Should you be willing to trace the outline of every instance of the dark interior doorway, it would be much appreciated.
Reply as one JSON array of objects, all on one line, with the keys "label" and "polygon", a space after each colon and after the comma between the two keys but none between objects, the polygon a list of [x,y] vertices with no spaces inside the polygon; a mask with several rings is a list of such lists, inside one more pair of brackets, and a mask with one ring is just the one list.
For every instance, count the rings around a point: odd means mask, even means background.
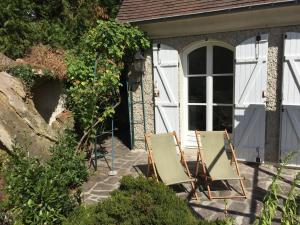
[{"label": "dark interior doorway", "polygon": [[120,88],[121,102],[119,106],[117,107],[116,112],[115,118],[117,131],[116,134],[123,143],[125,145],[129,148],[131,148],[130,137],[130,126],[129,115],[128,100],[127,83],[127,78],[128,68],[125,68],[120,78],[120,81],[122,85]]}]

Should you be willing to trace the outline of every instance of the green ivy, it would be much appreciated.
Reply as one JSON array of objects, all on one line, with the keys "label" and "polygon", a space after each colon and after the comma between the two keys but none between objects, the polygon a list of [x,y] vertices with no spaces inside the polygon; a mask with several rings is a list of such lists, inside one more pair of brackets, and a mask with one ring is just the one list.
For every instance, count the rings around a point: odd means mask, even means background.
[{"label": "green ivy", "polygon": [[[98,21],[97,26],[86,33],[81,42],[75,50],[70,52],[67,60],[69,88],[68,89],[68,104],[75,116],[85,134],[91,134],[96,123],[104,122],[106,118],[111,117],[114,113],[114,105],[118,100],[119,96],[120,78],[121,72],[124,67],[123,61],[125,56],[133,56],[135,52],[141,49],[149,48],[150,44],[144,33],[138,29],[127,24],[120,24],[114,21]],[[97,58],[97,65],[96,74],[94,74],[95,61]]]}]

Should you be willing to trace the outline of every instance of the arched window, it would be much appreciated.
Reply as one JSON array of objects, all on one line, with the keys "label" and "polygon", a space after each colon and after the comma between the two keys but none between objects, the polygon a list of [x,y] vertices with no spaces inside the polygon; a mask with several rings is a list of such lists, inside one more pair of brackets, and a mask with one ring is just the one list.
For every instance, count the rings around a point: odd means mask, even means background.
[{"label": "arched window", "polygon": [[187,123],[189,131],[198,130],[222,130],[226,129],[230,132],[232,131],[233,117],[233,81],[233,65],[234,55],[233,51],[228,48],[218,45],[210,44],[194,49],[187,54],[187,66],[186,70],[187,84]]}]

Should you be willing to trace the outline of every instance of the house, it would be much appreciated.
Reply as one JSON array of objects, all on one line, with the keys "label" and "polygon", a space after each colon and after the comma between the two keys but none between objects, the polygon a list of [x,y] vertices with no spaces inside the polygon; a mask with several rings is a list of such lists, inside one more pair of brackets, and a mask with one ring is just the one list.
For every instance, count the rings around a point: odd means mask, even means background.
[{"label": "house", "polygon": [[[147,131],[161,133],[175,130],[180,136],[182,144],[187,148],[195,148],[194,130],[219,130],[226,129],[231,133],[236,151],[239,159],[251,162],[277,162],[291,151],[300,151],[300,1],[292,0],[151,0],[124,0],[117,17],[120,22],[136,25],[148,34],[152,42],[152,49],[146,53],[145,70],[143,77],[143,90],[145,106],[145,119]],[[136,141],[136,148],[143,148],[143,124],[132,123],[133,137]],[[142,107],[137,106],[132,109],[132,117],[142,119]],[[140,86],[132,94],[134,99],[138,100],[141,95]],[[292,160],[291,165],[300,166],[300,154]]]}]

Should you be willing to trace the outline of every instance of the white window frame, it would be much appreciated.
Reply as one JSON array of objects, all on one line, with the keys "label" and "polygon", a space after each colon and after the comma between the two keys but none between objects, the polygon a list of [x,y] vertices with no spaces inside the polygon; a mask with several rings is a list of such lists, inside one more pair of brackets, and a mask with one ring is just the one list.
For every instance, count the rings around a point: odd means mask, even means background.
[{"label": "white window frame", "polygon": [[[222,76],[234,76],[234,72],[226,74],[213,74],[213,46],[218,46],[226,48],[232,51],[234,55],[233,57],[235,58],[235,48],[229,44],[217,41],[200,41],[202,42],[193,43],[186,48],[181,55],[182,67],[184,76],[182,81],[183,89],[181,96],[181,113],[184,120],[181,120],[182,136],[182,141],[185,146],[190,146],[189,140],[188,136],[194,136],[194,131],[188,131],[188,123],[189,119],[188,114],[188,105],[199,105],[206,106],[206,130],[209,131],[213,130],[213,106],[234,106],[234,103],[230,104],[220,103],[222,104],[213,103],[213,77]],[[188,103],[188,77],[206,77],[206,103]],[[206,66],[206,74],[198,74],[188,75],[188,55],[193,51],[202,47],[207,47],[206,58],[207,61]],[[234,83],[232,87],[234,88]],[[233,93],[234,96],[234,89]]]}]

